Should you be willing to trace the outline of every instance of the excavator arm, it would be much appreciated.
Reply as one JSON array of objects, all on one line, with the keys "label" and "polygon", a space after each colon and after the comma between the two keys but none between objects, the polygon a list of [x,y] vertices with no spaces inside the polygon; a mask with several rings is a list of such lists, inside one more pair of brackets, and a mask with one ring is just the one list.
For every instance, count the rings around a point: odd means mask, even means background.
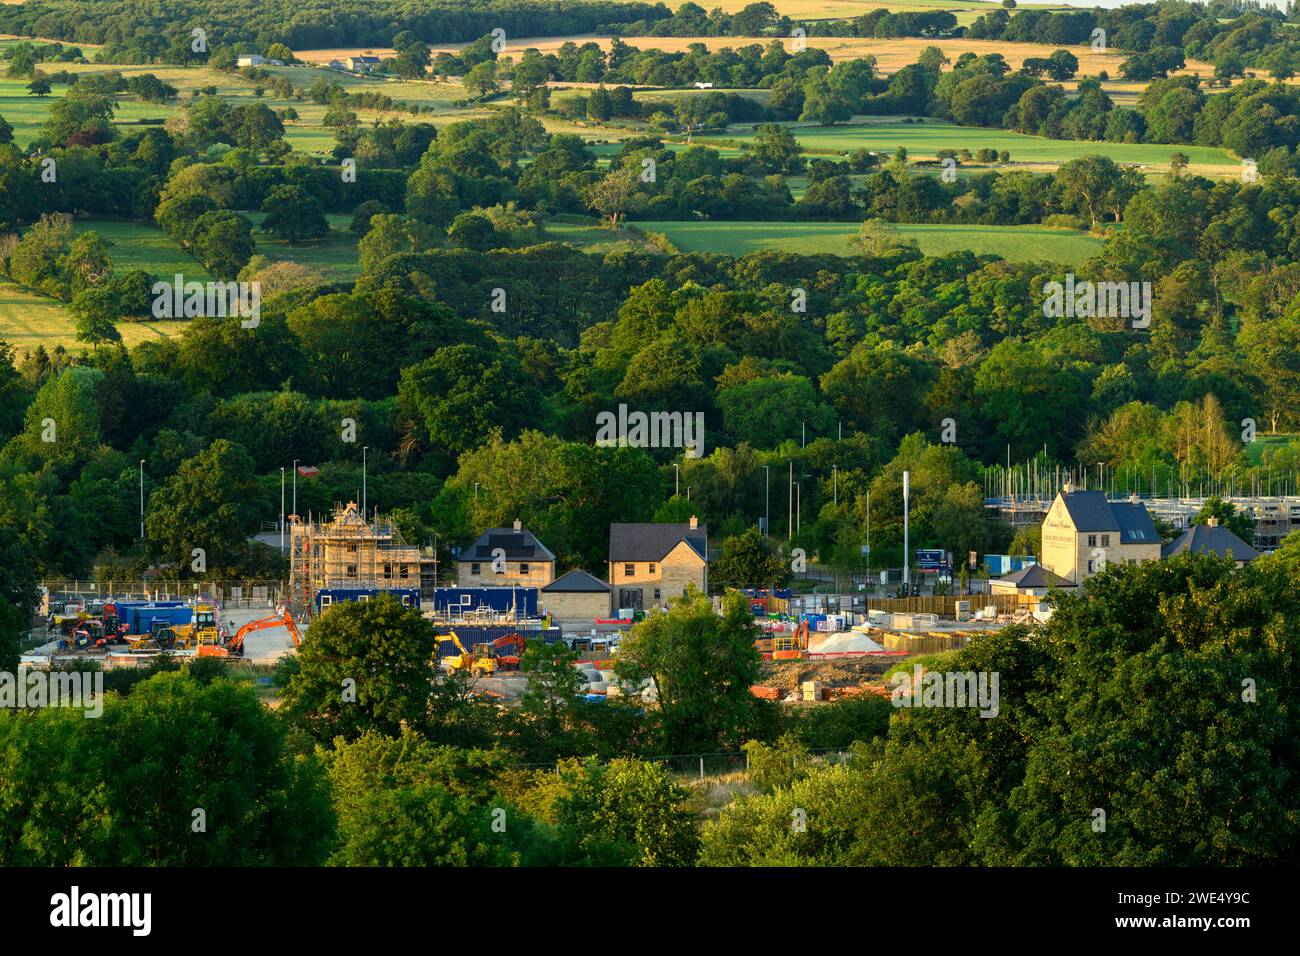
[{"label": "excavator arm", "polygon": [[224,648],[201,646],[199,650],[199,656],[242,656],[245,638],[250,634],[260,630],[283,626],[288,631],[295,647],[301,646],[301,633],[291,614],[286,612],[250,622],[241,627]]}]

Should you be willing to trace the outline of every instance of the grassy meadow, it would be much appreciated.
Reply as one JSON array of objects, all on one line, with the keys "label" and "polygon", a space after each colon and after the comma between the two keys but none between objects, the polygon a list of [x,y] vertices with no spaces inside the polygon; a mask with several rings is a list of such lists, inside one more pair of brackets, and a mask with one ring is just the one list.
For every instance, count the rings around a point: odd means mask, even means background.
[{"label": "grassy meadow", "polygon": [[[1105,154],[1118,163],[1167,168],[1172,153],[1186,153],[1194,170],[1212,175],[1227,175],[1239,172],[1239,163],[1227,150],[1211,147],[1152,144],[1129,144],[1050,139],[1003,130],[968,127],[930,118],[909,123],[897,117],[859,117],[854,122],[829,126],[793,123],[789,124],[800,145],[809,151],[808,155],[849,154],[860,148],[891,155],[899,147],[905,147],[911,159],[933,159],[940,149],[968,149],[973,153],[982,147],[1010,152],[1011,163],[1052,166],[1087,155]],[[695,136],[697,144],[737,146],[753,139],[753,127],[735,127],[722,136]]]},{"label": "grassy meadow", "polygon": [[[709,252],[737,256],[760,250],[807,254],[854,255],[852,241],[859,229],[858,222],[684,222],[650,221],[634,223],[648,231],[662,233],[683,252]],[[1049,261],[1078,266],[1101,249],[1102,240],[1075,231],[1035,226],[1000,226],[925,224],[897,224],[899,235],[916,241],[924,254],[939,255],[968,249],[977,254],[995,254],[1010,261]]]}]

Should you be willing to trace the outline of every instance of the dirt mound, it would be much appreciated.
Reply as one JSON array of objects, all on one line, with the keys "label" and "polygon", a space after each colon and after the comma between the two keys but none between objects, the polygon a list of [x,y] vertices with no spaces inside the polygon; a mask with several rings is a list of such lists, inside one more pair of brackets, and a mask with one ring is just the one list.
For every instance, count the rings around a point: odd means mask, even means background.
[{"label": "dirt mound", "polygon": [[860,657],[831,660],[775,661],[763,661],[760,683],[767,686],[782,688],[789,694],[797,690],[803,681],[818,680],[825,687],[854,687],[879,678],[896,661]]}]

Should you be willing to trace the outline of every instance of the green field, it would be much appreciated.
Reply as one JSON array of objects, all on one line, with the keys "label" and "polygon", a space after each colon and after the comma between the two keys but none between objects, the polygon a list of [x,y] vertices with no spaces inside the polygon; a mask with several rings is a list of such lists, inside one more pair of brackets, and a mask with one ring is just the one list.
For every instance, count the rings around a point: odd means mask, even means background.
[{"label": "green field", "polygon": [[[1300,434],[1288,433],[1281,433],[1274,435],[1260,433],[1256,436],[1255,441],[1246,445],[1246,455],[1250,466],[1259,466],[1262,462],[1265,451],[1270,450],[1277,451],[1300,439]],[[1260,421],[1259,428],[1267,427],[1267,421]]]},{"label": "green field", "polygon": [[[920,123],[906,123],[896,119],[868,119],[864,122],[830,126],[788,124],[804,149],[847,155],[860,148],[891,155],[899,146],[906,148],[911,158],[934,158],[940,149],[969,149],[972,153],[981,148],[1009,151],[1012,162],[1055,165],[1086,155],[1103,154],[1120,163],[1167,167],[1171,155],[1176,152],[1186,153],[1193,167],[1205,167],[1211,170],[1239,170],[1239,162],[1226,150],[1209,147],[1150,144],[1126,144],[1050,139],[1002,130],[966,127],[930,118]],[[718,137],[695,137],[702,144],[746,142],[753,138],[752,127],[745,126]]]},{"label": "green field", "polygon": [[[156,227],[141,223],[88,219],[75,222],[75,232],[93,231],[112,243],[110,253],[116,273],[142,268],[164,282],[179,272],[188,281],[209,281],[212,277],[199,262],[182,252],[173,239]],[[70,349],[81,345],[75,341],[75,320],[63,303],[0,281],[0,340],[15,346],[20,352],[42,343],[48,349],[61,344]],[[317,271],[327,282],[352,281],[360,274],[355,236],[347,230],[351,216],[330,215],[331,235],[318,242],[291,245],[254,229],[257,253],[274,262],[293,260]],[[178,334],[186,325],[186,321],[159,321],[135,322],[124,319],[117,327],[128,347],[150,339]],[[257,226],[264,216],[258,213],[247,215]]]},{"label": "green field", "polygon": [[[803,254],[854,255],[851,241],[858,231],[858,223],[791,222],[656,222],[635,223],[648,231],[663,233],[683,252],[710,252],[738,256],[763,249]],[[938,255],[968,249],[977,254],[995,254],[1010,261],[1049,261],[1078,266],[1101,249],[1101,240],[1081,233],[1038,226],[926,225],[901,224],[896,227],[901,236],[915,240],[926,255]]]},{"label": "green field", "polygon": [[[27,292],[12,284],[0,282],[0,340],[14,346],[19,354],[40,345],[52,350],[58,344],[73,351],[84,346],[75,339],[75,321],[64,306],[52,299]],[[120,322],[118,328],[125,344],[129,347],[144,341],[175,335],[187,324],[183,321],[162,321],[153,320],[146,322]]]},{"label": "green field", "polygon": [[[198,261],[181,251],[173,239],[157,227],[142,223],[87,219],[78,221],[75,226],[76,231],[92,230],[113,243],[110,253],[117,273],[141,268],[165,280],[178,272],[185,275],[187,280],[206,281],[211,278]],[[316,270],[328,281],[354,281],[360,273],[356,237],[348,229],[352,218],[347,215],[326,215],[331,227],[330,235],[323,240],[292,245],[257,229],[264,217],[262,213],[243,213],[254,225],[255,252],[273,262],[292,261]]]}]

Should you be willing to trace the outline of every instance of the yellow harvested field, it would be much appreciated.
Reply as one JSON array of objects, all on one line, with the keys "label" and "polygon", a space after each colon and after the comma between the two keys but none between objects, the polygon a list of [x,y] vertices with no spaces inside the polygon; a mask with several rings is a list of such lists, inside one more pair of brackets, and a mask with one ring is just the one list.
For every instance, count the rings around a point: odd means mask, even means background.
[{"label": "yellow harvested field", "polygon": [[[806,40],[809,47],[826,50],[833,61],[852,60],[870,55],[875,57],[880,70],[888,74],[914,63],[921,51],[930,46],[939,47],[951,60],[968,51],[980,55],[1000,52],[1014,69],[1018,69],[1025,58],[1048,56],[1055,49],[1067,48],[1079,59],[1079,75],[1094,76],[1104,69],[1113,77],[1128,54],[1118,51],[1095,51],[1088,45],[1061,47],[1051,45],[984,40],[903,38],[881,39],[811,37]],[[772,38],[702,37],[626,37],[623,42],[641,49],[658,49],[667,52],[679,52],[698,42],[711,49],[736,48],[756,43],[767,44]],[[506,56],[533,47],[544,53],[557,51],[565,42],[585,43],[594,41],[608,50],[612,38],[590,35],[576,35],[565,37],[508,39]],[[368,51],[381,56],[392,55],[392,50],[335,49],[295,51],[295,55],[307,62],[320,63]],[[1213,75],[1213,65],[1190,60],[1183,72]],[[433,47],[434,52],[459,50],[466,44],[451,44]],[[786,39],[787,49],[795,41]]]},{"label": "yellow harvested field", "polygon": [[[975,0],[959,0],[953,3],[942,0],[773,0],[779,14],[796,19],[812,19],[851,18],[861,16],[875,9],[883,8],[896,11],[923,11],[946,10],[956,13],[965,10],[980,11],[1001,9],[1000,3]],[[736,13],[754,0],[716,0],[709,3],[700,3],[707,9],[721,8],[725,13]],[[1060,9],[1062,4],[1020,4],[1017,9]],[[677,4],[669,2],[669,7],[675,9]]]},{"label": "yellow harvested field", "polygon": [[[76,46],[85,49],[98,49],[102,47],[102,44],[87,43],[70,41],[61,41],[48,38],[38,37],[26,37],[8,34],[0,34],[0,40],[28,40],[33,42],[48,43],[53,43],[60,42],[67,46]],[[16,5],[23,0],[16,0],[0,0],[0,3],[11,5]]]},{"label": "yellow harvested field", "polygon": [[[392,48],[367,48],[349,47],[347,48],[329,48],[309,50],[295,50],[294,54],[296,58],[306,63],[317,64],[327,64],[333,60],[343,60],[350,56],[365,55],[371,55],[386,58],[395,56],[396,51]],[[435,50],[446,48],[438,46]]]}]

